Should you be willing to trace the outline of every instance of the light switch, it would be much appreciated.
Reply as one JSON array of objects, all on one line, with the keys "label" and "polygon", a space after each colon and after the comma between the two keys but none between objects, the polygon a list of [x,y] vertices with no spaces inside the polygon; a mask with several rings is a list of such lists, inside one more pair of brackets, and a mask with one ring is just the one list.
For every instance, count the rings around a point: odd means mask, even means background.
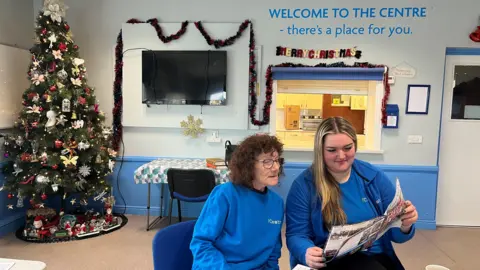
[{"label": "light switch", "polygon": [[395,77],[393,76],[388,76],[388,84],[390,85],[394,85],[395,83]]},{"label": "light switch", "polygon": [[409,135],[408,138],[408,143],[411,144],[421,144],[423,141],[423,137],[420,135]]}]

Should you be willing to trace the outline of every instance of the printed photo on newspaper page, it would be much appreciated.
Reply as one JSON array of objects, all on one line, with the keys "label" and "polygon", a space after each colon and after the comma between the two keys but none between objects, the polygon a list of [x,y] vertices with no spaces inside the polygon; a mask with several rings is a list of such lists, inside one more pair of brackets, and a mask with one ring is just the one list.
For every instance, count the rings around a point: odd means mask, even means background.
[{"label": "printed photo on newspaper page", "polygon": [[386,217],[382,216],[360,223],[333,227],[326,244],[324,250],[326,261],[329,262],[339,257],[357,252],[358,250],[362,249],[364,243],[371,241],[375,238],[383,224]]},{"label": "printed photo on newspaper page", "polygon": [[378,217],[361,223],[338,226],[334,226],[331,230],[330,234],[324,249],[324,254],[327,263],[337,258],[345,255],[352,254],[358,251],[369,247],[387,231],[393,227],[399,227],[401,224],[400,216],[402,215],[405,208],[405,203],[398,178],[396,181],[396,192],[394,197],[383,216]]},{"label": "printed photo on newspaper page", "polygon": [[402,222],[400,218],[406,208],[406,204],[403,195],[398,178],[396,180],[396,192],[394,198],[383,215],[387,217],[386,218],[383,225],[378,234],[375,240],[379,239],[384,234],[391,228],[396,227],[400,227]]}]

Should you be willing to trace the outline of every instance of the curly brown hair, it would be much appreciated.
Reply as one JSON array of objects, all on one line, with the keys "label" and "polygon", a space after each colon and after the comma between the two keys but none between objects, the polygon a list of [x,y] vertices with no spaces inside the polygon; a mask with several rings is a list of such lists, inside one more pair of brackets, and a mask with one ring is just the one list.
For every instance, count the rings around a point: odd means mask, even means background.
[{"label": "curly brown hair", "polygon": [[258,156],[264,153],[270,153],[277,152],[279,156],[279,166],[280,164],[279,174],[283,174],[283,159],[280,158],[283,153],[283,143],[280,142],[276,136],[266,135],[252,135],[243,140],[236,148],[232,155],[231,161],[229,163],[229,168],[230,172],[229,176],[231,181],[236,184],[241,184],[248,187],[253,187],[253,183],[255,170],[255,163]]}]

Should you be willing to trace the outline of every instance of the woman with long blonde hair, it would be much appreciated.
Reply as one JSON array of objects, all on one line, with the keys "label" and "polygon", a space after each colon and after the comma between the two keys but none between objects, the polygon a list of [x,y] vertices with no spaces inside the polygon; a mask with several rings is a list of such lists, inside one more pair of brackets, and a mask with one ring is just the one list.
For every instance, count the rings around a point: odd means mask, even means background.
[{"label": "woman with long blonde hair", "polygon": [[324,120],[319,126],[316,133],[314,147],[314,160],[312,166],[308,169],[295,180],[289,192],[286,205],[287,245],[290,252],[290,260],[292,268],[298,264],[306,265],[312,268],[341,269],[395,270],[404,269],[393,248],[392,242],[401,243],[408,241],[414,236],[415,230],[414,224],[418,218],[418,214],[411,202],[407,201],[404,213],[401,217],[402,223],[401,228],[391,228],[380,238],[370,245],[368,249],[336,259],[326,264],[326,255],[323,250],[331,228],[336,225],[353,224],[369,220],[384,214],[395,195],[395,186],[381,170],[369,163],[355,159],[357,148],[357,138],[355,129],[348,121],[340,117],[333,117]]}]

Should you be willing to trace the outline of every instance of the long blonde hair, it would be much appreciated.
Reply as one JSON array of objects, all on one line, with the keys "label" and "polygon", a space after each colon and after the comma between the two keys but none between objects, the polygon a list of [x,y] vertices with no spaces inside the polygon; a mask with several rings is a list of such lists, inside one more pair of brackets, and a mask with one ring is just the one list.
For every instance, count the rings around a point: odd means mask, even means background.
[{"label": "long blonde hair", "polygon": [[324,151],[324,143],[326,135],[333,134],[346,134],[353,140],[356,152],[357,146],[357,138],[355,129],[348,121],[340,117],[332,117],[323,120],[316,132],[314,146],[314,160],[312,168],[315,181],[316,188],[319,195],[322,200],[322,204],[321,209],[324,223],[329,230],[334,225],[338,225],[345,224],[347,219],[345,212],[342,210],[340,198],[341,198],[339,184],[328,171],[325,164],[323,155]]}]

